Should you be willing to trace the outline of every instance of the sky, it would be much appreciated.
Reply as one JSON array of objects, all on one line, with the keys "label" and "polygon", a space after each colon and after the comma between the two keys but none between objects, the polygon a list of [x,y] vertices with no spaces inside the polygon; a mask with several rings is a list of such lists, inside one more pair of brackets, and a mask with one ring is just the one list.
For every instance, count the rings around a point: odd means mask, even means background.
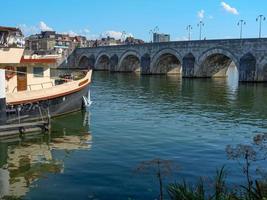
[{"label": "sky", "polygon": [[[54,30],[60,33],[69,33],[72,35],[84,35],[91,39],[109,35],[119,39],[123,31],[132,36],[148,41],[150,40],[150,36],[149,32],[157,26],[159,27],[159,33],[169,33],[171,36],[171,40],[184,40],[188,39],[187,25],[192,25],[192,39],[199,39],[199,29],[197,25],[200,20],[204,22],[203,35],[207,39],[215,39],[238,38],[240,34],[240,28],[237,24],[240,19],[246,20],[246,24],[243,28],[243,37],[258,37],[259,28],[259,24],[256,20],[257,16],[261,14],[267,16],[267,0],[157,0],[47,0],[43,1],[29,0],[0,0],[4,2],[1,4],[0,21],[0,26],[13,26],[20,27],[26,36],[40,32],[40,30]],[[263,36],[267,36],[267,20],[264,21],[262,30]]]}]

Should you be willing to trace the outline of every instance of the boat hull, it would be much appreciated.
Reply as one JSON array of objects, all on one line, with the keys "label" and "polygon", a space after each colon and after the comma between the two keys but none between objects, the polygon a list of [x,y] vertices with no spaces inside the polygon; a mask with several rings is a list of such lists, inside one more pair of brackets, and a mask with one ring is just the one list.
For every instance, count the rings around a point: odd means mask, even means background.
[{"label": "boat hull", "polygon": [[[27,121],[31,119],[41,118],[52,117],[56,117],[70,113],[78,111],[82,109],[84,104],[83,100],[83,96],[87,96],[89,88],[89,84],[88,84],[80,90],[76,92],[72,93],[59,97],[47,100],[44,100],[37,103],[30,103],[22,105],[19,105],[19,109],[18,108],[18,106],[13,106],[9,107],[7,114],[8,121],[19,117],[23,122],[23,120]],[[18,111],[20,109],[19,113],[18,115]]]},{"label": "boat hull", "polygon": [[92,70],[86,73],[85,78],[75,81],[69,82],[49,88],[44,89],[35,91],[26,91],[14,93],[8,93],[6,98],[7,102],[7,113],[9,124],[12,120],[15,121],[19,121],[19,123],[23,121],[29,121],[29,119],[40,118],[43,120],[45,118],[55,117],[77,111],[81,110],[84,104],[83,96],[87,97],[91,80]]},{"label": "boat hull", "polygon": [[49,114],[52,116],[50,117],[55,117],[73,112],[78,111],[82,109],[84,104],[83,100],[83,96],[87,96],[89,89],[89,85],[77,92],[69,94],[65,96],[64,96],[49,100],[48,105],[49,105],[48,110],[49,108]]}]

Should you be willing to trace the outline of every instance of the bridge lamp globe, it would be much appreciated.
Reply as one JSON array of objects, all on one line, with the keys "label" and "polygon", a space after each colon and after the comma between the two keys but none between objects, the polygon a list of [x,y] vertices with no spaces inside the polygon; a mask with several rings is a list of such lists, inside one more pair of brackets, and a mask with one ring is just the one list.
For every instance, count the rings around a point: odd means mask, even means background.
[{"label": "bridge lamp globe", "polygon": [[157,25],[154,29],[154,33],[160,32],[159,31],[159,27]]}]

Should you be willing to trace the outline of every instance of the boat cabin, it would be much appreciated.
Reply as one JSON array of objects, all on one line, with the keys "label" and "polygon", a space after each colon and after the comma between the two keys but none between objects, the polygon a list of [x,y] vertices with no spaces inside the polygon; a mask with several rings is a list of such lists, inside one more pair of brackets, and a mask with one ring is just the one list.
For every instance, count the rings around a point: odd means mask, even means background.
[{"label": "boat cabin", "polygon": [[57,56],[36,56],[38,55],[30,56],[26,56],[24,55],[21,59],[19,64],[7,65],[3,67],[6,71],[6,93],[11,93],[23,91],[27,91],[38,90],[42,89],[49,88],[55,85],[55,79],[51,78],[51,68],[56,67],[57,63]]}]

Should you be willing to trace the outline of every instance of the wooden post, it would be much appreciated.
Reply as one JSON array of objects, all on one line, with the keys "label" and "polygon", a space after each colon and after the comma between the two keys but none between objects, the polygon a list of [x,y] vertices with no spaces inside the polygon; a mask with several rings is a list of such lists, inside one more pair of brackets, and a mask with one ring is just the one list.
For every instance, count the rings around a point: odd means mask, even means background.
[{"label": "wooden post", "polygon": [[0,69],[0,125],[2,125],[6,123],[7,116],[6,115],[6,95],[5,78],[5,71],[4,69]]}]

